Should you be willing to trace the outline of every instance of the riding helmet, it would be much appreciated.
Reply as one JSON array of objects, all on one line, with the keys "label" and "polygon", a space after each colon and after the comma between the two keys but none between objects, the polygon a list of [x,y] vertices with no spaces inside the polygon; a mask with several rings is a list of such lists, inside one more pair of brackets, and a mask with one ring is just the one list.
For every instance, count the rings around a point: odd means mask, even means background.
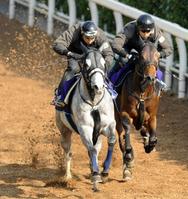
[{"label": "riding helmet", "polygon": [[93,21],[85,21],[81,26],[81,33],[86,36],[88,37],[92,37],[96,36],[97,32],[97,27]]},{"label": "riding helmet", "polygon": [[153,19],[150,15],[145,14],[141,15],[136,21],[136,24],[138,31],[142,31],[142,30],[146,31],[150,31],[155,27],[155,23]]}]

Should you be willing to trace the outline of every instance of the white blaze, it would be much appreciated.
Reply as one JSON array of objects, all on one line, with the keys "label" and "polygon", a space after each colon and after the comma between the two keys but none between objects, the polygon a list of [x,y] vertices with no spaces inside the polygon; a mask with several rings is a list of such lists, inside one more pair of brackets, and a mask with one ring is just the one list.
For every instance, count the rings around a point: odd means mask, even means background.
[{"label": "white blaze", "polygon": [[94,74],[91,79],[91,85],[92,87],[97,86],[99,90],[103,89],[104,82],[103,77],[101,73],[98,72]]}]

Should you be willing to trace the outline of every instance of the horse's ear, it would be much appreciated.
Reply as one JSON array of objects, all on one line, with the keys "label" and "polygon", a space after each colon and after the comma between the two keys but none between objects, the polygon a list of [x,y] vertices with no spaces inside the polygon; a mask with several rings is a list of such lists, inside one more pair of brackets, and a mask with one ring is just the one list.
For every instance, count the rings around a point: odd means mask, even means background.
[{"label": "horse's ear", "polygon": [[157,50],[154,55],[158,61],[159,57],[160,59],[160,54]]},{"label": "horse's ear", "polygon": [[103,43],[102,44],[99,48],[100,53],[101,52],[105,49],[109,47],[109,43],[107,42],[105,42]]}]

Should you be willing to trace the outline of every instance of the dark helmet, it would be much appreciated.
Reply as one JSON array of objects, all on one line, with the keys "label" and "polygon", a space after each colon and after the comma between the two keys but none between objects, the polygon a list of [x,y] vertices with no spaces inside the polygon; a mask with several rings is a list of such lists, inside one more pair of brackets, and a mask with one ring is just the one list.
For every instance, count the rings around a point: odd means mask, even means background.
[{"label": "dark helmet", "polygon": [[145,14],[141,15],[136,21],[136,24],[138,31],[142,30],[146,31],[150,31],[151,30],[155,27],[155,23],[153,19],[150,15]]},{"label": "dark helmet", "polygon": [[93,21],[85,21],[81,26],[81,33],[86,36],[88,37],[92,37],[96,36],[97,32],[97,27]]}]

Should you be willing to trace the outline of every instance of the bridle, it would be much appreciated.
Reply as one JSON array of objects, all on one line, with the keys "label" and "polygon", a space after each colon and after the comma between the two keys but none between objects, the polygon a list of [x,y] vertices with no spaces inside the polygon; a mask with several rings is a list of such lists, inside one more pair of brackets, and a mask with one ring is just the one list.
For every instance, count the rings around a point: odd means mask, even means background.
[{"label": "bridle", "polygon": [[105,81],[105,75],[106,69],[105,67],[101,67],[97,65],[97,64],[93,66],[92,63],[90,67],[87,66],[86,61],[88,55],[92,52],[97,53],[97,50],[91,50],[87,52],[84,59],[85,59],[81,68],[81,73],[84,80],[86,84],[86,86],[88,90],[88,92],[91,98],[91,101],[86,100],[81,94],[80,89],[80,85],[79,88],[79,92],[82,100],[86,103],[93,107],[98,105],[102,100],[104,96],[105,92],[105,88],[101,98],[100,99],[95,105],[93,102],[93,100],[95,96],[94,88],[91,87],[91,80],[94,74],[95,75],[96,73],[100,73],[102,76],[104,83]]},{"label": "bridle", "polygon": [[[153,60],[151,57],[151,56],[145,60],[143,56],[144,50],[144,48],[147,44],[147,43],[146,43],[141,52],[139,57],[139,61],[136,64],[135,71],[137,75],[141,78],[140,85],[141,90],[143,93],[149,84],[150,84],[150,85],[155,83],[156,77],[156,76],[151,75],[147,75],[146,76],[145,71],[147,67],[151,67],[153,66],[155,67],[155,71],[157,71],[158,65],[158,60]],[[157,50],[154,44],[148,43],[149,46],[151,46],[157,53]],[[155,53],[154,51],[153,55]]]}]

